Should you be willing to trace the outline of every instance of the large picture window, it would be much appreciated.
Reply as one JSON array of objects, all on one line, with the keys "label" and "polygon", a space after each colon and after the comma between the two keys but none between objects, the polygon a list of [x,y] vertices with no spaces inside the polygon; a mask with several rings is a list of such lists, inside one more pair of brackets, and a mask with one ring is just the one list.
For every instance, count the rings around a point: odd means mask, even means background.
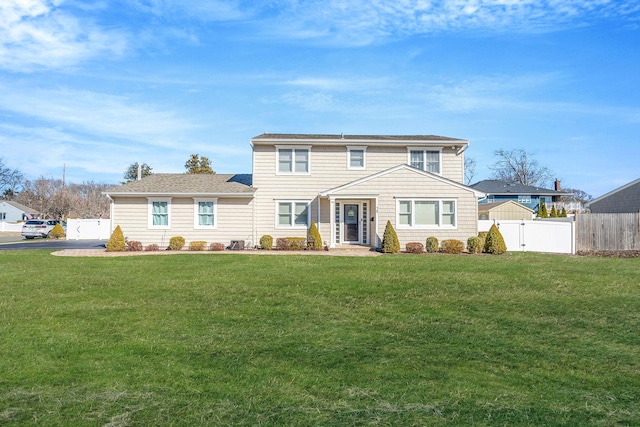
[{"label": "large picture window", "polygon": [[217,227],[217,203],[216,199],[194,199],[194,229],[211,229]]},{"label": "large picture window", "polygon": [[150,228],[169,229],[171,225],[171,199],[157,199],[149,199],[149,210],[148,227]]},{"label": "large picture window", "polygon": [[309,224],[309,202],[305,201],[279,201],[277,204],[277,228],[308,228]]},{"label": "large picture window", "polygon": [[409,149],[409,164],[413,167],[432,173],[441,174],[441,150],[427,150]]},{"label": "large picture window", "polygon": [[434,200],[407,199],[403,200],[398,200],[397,207],[397,223],[399,228],[452,228],[456,227],[456,202],[453,200]]},{"label": "large picture window", "polygon": [[292,147],[290,148],[277,148],[277,174],[309,174],[310,170],[310,147]]}]

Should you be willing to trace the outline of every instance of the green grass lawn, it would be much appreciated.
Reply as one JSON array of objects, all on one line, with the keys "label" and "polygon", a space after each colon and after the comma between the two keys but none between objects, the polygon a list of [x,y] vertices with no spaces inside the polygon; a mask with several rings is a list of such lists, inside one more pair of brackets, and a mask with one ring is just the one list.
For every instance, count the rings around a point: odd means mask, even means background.
[{"label": "green grass lawn", "polygon": [[278,256],[212,254],[105,258],[57,258],[43,251],[0,251],[0,424],[61,426],[194,425],[425,425],[640,426],[640,259],[590,258],[518,253],[501,256],[391,255],[372,257]]}]

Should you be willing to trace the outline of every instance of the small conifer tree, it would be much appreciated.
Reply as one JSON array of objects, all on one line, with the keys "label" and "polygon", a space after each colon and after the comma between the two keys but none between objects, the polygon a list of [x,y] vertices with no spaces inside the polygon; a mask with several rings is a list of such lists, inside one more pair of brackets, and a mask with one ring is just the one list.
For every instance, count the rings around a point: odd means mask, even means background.
[{"label": "small conifer tree", "polygon": [[109,252],[118,251],[124,251],[126,246],[125,238],[121,229],[118,224],[114,230],[106,246],[106,250]]},{"label": "small conifer tree", "polygon": [[49,233],[49,236],[57,240],[61,237],[65,236],[65,232],[61,224],[57,223]]},{"label": "small conifer tree", "polygon": [[546,206],[546,205],[542,200],[539,205],[539,207],[537,217],[542,218],[548,218],[548,212]]},{"label": "small conifer tree", "polygon": [[562,211],[561,209],[560,217],[566,218],[567,216],[567,212],[565,207],[563,205]]},{"label": "small conifer tree", "polygon": [[483,252],[497,255],[505,253],[507,249],[505,244],[504,239],[497,226],[494,223],[491,227],[486,237],[485,241],[484,250]]},{"label": "small conifer tree", "polygon": [[387,222],[383,236],[382,247],[382,253],[398,253],[400,250],[400,245],[398,237],[396,232],[390,221]]},{"label": "small conifer tree", "polygon": [[552,218],[556,218],[558,217],[558,213],[554,206],[552,206],[551,211],[549,217]]},{"label": "small conifer tree", "polygon": [[322,239],[318,229],[314,221],[312,221],[307,234],[307,245],[308,249],[317,250],[322,250],[323,245],[322,244]]}]

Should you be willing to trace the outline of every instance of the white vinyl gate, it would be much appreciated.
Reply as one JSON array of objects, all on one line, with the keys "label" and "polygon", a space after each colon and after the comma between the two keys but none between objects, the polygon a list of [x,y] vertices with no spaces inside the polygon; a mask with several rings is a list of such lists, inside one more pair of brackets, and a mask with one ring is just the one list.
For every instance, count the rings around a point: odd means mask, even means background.
[{"label": "white vinyl gate", "polygon": [[504,239],[508,251],[524,251],[575,254],[575,224],[572,217],[564,219],[542,220],[479,220],[478,231],[488,231],[491,226],[495,223],[498,227]]},{"label": "white vinyl gate", "polygon": [[111,231],[111,219],[68,219],[67,221],[66,240],[88,240],[90,239],[105,240],[109,239]]}]

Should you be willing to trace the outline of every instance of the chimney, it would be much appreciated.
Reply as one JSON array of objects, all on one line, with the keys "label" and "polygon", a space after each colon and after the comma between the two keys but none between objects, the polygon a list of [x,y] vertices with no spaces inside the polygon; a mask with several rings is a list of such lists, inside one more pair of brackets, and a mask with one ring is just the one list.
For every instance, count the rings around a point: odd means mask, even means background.
[{"label": "chimney", "polygon": [[554,189],[557,191],[561,191],[561,184],[559,179],[556,179],[554,185]]},{"label": "chimney", "polygon": [[141,180],[142,169],[142,165],[139,163],[138,162],[137,175],[137,179],[138,181]]}]

